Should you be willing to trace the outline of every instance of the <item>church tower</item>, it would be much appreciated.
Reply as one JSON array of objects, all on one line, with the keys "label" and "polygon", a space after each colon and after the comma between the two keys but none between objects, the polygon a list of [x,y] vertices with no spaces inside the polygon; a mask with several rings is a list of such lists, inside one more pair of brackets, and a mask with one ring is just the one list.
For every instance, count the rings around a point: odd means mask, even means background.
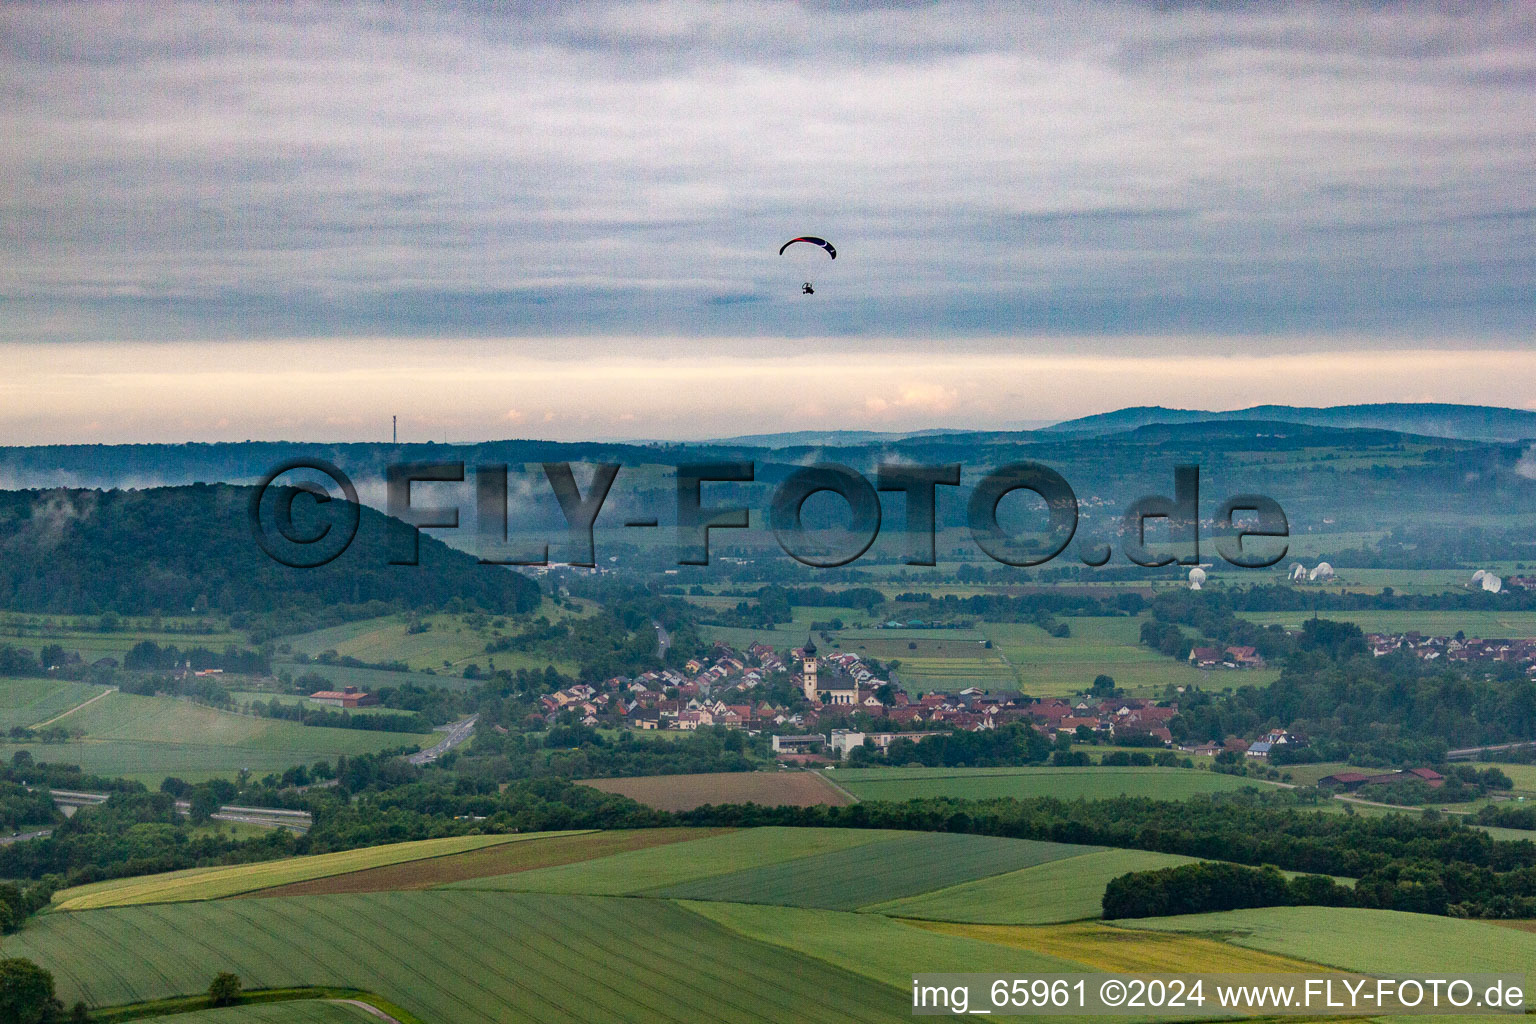
[{"label": "church tower", "polygon": [[809,636],[807,642],[803,649],[802,674],[803,693],[806,699],[813,702],[817,701],[818,668],[817,649]]}]

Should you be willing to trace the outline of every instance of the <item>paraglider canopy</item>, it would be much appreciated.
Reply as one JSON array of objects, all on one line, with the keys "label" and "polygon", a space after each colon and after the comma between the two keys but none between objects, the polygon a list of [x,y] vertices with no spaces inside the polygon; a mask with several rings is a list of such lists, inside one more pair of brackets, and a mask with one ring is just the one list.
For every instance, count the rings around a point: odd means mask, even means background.
[{"label": "paraglider canopy", "polygon": [[779,251],[780,256],[792,245],[798,242],[808,243],[823,248],[834,261],[837,257],[836,248],[824,239],[812,236],[801,236],[790,240],[783,245]]}]

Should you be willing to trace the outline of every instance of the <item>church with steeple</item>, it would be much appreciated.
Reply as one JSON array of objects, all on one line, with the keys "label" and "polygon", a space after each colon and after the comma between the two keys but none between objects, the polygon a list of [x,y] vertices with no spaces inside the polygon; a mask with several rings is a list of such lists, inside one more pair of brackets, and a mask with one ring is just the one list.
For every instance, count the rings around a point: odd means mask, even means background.
[{"label": "church with steeple", "polygon": [[852,706],[858,702],[858,684],[842,667],[834,664],[824,673],[820,671],[818,652],[813,639],[809,638],[802,649],[801,677],[803,694],[808,701],[831,705]]}]

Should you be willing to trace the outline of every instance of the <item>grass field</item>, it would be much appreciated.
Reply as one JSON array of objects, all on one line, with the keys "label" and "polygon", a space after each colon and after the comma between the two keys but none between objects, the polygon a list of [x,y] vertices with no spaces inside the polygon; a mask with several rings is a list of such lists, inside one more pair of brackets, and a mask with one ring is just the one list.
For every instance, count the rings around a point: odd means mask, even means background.
[{"label": "grass field", "polygon": [[1215,688],[1267,684],[1279,676],[1275,670],[1228,672],[1214,676],[1139,644],[1141,617],[1084,617],[1063,619],[1072,634],[1066,638],[1052,637],[1037,625],[1020,623],[983,623],[979,628],[1016,670],[1024,691],[1035,696],[1066,696],[1085,691],[1099,673],[1112,676],[1120,688],[1144,696],[1162,692],[1167,685]]},{"label": "grass field", "polygon": [[1171,768],[1096,767],[948,768],[901,768],[837,770],[833,775],[838,784],[863,800],[904,800],[920,797],[952,797],[965,799],[1051,797],[1063,799],[1095,799],[1125,795],[1148,796],[1176,800],[1199,794],[1236,790],[1259,782],[1208,771]]},{"label": "grass field", "polygon": [[1292,957],[1239,947],[1215,939],[1193,935],[1137,930],[1086,922],[1042,927],[931,922],[914,922],[915,926],[943,934],[1020,947],[1104,971],[1119,972],[1316,972],[1316,965]]},{"label": "grass field", "polygon": [[1127,927],[1223,937],[1238,945],[1364,973],[1405,976],[1445,976],[1445,972],[1503,972],[1524,970],[1536,961],[1536,934],[1509,929],[1487,922],[1380,910],[1310,907],[1281,907],[1123,922]]},{"label": "grass field", "polygon": [[785,905],[834,910],[851,910],[1034,865],[1086,851],[1086,847],[987,836],[940,833],[888,833],[881,841],[646,891],[650,895],[684,899]]},{"label": "grass field", "polygon": [[781,771],[777,772],[741,772],[579,780],[585,785],[608,792],[627,796],[649,806],[668,811],[686,811],[705,804],[752,803],[767,806],[847,805],[853,801],[816,772]]},{"label": "grass field", "polygon": [[83,703],[108,691],[107,687],[55,679],[6,678],[0,681],[0,730],[8,730],[15,726],[30,727],[39,725],[78,706]]},{"label": "grass field", "polygon": [[321,727],[231,713],[170,698],[116,693],[95,701],[57,721],[61,727],[84,729],[85,738],[61,744],[19,744],[38,760],[79,764],[87,771],[136,779],[154,787],[169,774],[191,781],[232,776],[243,767],[260,774],[343,754],[352,755],[414,744],[429,746],[438,739],[430,734],[394,733]]},{"label": "grass field", "polygon": [[139,1019],[146,1024],[258,1024],[377,1024],[380,1018],[354,1005],[334,1001],[317,999],[304,999],[212,1009]]},{"label": "grass field", "polygon": [[[1460,629],[1469,637],[1486,638],[1513,638],[1536,637],[1536,611],[1391,611],[1362,610],[1358,611],[1331,611],[1318,613],[1325,618],[1356,623],[1365,632],[1396,632],[1416,631],[1429,635],[1452,636]],[[1309,611],[1290,612],[1243,612],[1240,617],[1265,625],[1279,624],[1287,628],[1299,629],[1313,614]]]},{"label": "grass field", "polygon": [[119,879],[63,890],[54,896],[54,907],[65,912],[142,904],[210,900],[291,883],[411,861],[440,857],[507,843],[536,841],[549,836],[564,836],[572,833],[528,833],[504,835],[476,835],[433,839],[257,863],[194,869],[144,877]]},{"label": "grass field", "polygon": [[[497,668],[543,668],[551,663],[561,672],[574,673],[576,666],[571,661],[508,651],[488,656],[485,645],[499,637],[516,635],[524,626],[523,618],[504,617],[490,618],[441,613],[421,616],[419,621],[430,628],[413,633],[405,615],[393,615],[358,621],[285,638],[292,651],[314,657],[327,651],[371,663],[402,662],[415,673],[428,668],[439,674],[438,685],[453,686],[453,679],[470,663],[487,670],[493,660]],[[546,602],[536,615],[544,615],[553,621],[576,614]],[[291,670],[297,674],[310,666],[295,666]]]},{"label": "grass field", "polygon": [[723,834],[728,830],[700,828],[667,828],[577,833],[544,837],[535,843],[506,843],[451,855],[433,857],[286,884],[245,894],[254,898],[286,896],[414,890],[578,862]]},{"label": "grass field", "polygon": [[[233,691],[229,694],[237,706],[257,702],[268,704],[275,701],[285,706],[300,706],[310,710],[333,712],[341,710],[335,707],[298,694],[283,694],[258,691]],[[373,705],[355,709],[352,713],[357,714],[410,716],[415,713],[407,710],[387,708]]]},{"label": "grass field", "polygon": [[659,1021],[771,1022],[778,1024],[891,1021],[910,1014],[902,991],[779,946],[747,938],[686,909],[663,901],[526,894],[433,891],[210,902],[45,915],[6,941],[6,956],[28,957],[53,972],[64,1004],[114,1005],[203,991],[216,971],[233,970],[249,988],[312,985],[348,986],[374,992],[432,1024],[492,1024],[512,1020],[559,1024]]},{"label": "grass field", "polygon": [[725,903],[687,903],[686,907],[748,938],[797,951],[890,986],[910,990],[913,971],[972,973],[986,963],[988,970],[1020,974],[1081,971],[1081,965],[1027,948],[1011,947],[962,935],[944,934],[876,916],[833,911]]},{"label": "grass field", "polygon": [[140,617],[120,618],[116,629],[102,632],[99,617],[41,616],[18,614],[0,614],[0,641],[36,654],[44,645],[57,644],[91,662],[110,656],[121,663],[124,654],[141,641],[150,640],[163,647],[173,645],[184,651],[197,646],[220,652],[229,645],[247,646],[245,633],[230,630],[222,619],[165,619],[156,627],[153,619]]},{"label": "grass field", "polygon": [[1002,874],[865,908],[871,912],[906,918],[994,924],[1042,924],[1100,917],[1103,892],[1109,880],[1131,871],[1144,871],[1194,862],[1195,858],[1153,852],[1118,850],[1095,850]]},{"label": "grass field", "polygon": [[632,851],[585,862],[454,884],[453,888],[497,889],[523,891],[620,895],[664,888],[752,867],[759,867],[880,841],[898,833],[864,830],[765,827],[719,835],[670,846]]}]

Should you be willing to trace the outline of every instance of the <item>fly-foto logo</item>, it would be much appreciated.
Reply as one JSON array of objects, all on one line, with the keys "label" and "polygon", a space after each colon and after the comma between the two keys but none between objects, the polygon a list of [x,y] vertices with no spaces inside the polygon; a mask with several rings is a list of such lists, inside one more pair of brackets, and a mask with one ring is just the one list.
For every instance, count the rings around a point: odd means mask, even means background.
[{"label": "fly-foto logo", "polygon": [[[864,555],[882,533],[881,492],[901,495],[903,562],[913,566],[935,566],[939,488],[961,486],[962,465],[879,465],[874,481],[846,465],[820,464],[794,470],[773,489],[766,519],[782,551],[802,564],[823,568],[845,566]],[[274,468],[254,491],[248,510],[255,542],[273,559],[295,568],[318,567],[340,556],[356,537],[359,522],[358,493],[349,476],[324,460],[295,459]],[[1063,554],[1079,531],[1079,503],[1067,479],[1046,465],[1025,461],[990,469],[974,483],[966,508],[965,523],[978,549],[1002,564],[1024,567],[1042,565]],[[1121,547],[1126,560],[1144,567],[1200,563],[1200,477],[1198,465],[1175,467],[1173,495],[1146,495],[1129,504],[1120,520]],[[676,559],[678,565],[709,565],[711,531],[749,528],[751,510],[716,493],[757,480],[754,462],[683,463],[674,467]],[[413,484],[466,484],[465,462],[394,463],[385,472],[389,565],[418,565],[420,529],[459,529],[460,505],[418,505],[413,498]],[[1214,545],[1219,556],[1238,568],[1265,568],[1285,558],[1290,527],[1281,505],[1263,494],[1243,493],[1222,500],[1214,518]],[[551,462],[541,467],[566,522],[572,565],[596,565],[595,525],[622,467],[618,464],[596,464],[584,494],[569,462]],[[484,564],[547,565],[548,543],[509,552],[508,466],[500,464],[473,467],[476,532],[484,550],[503,552],[481,556]],[[851,524],[829,541],[829,531],[808,530],[802,516],[810,497],[827,491],[846,503]],[[1022,491],[1033,493],[1045,504],[1045,519],[1038,530],[1009,532],[1000,522],[999,509],[1006,496]],[[1113,557],[1110,543],[1081,541],[1075,554],[1084,565],[1102,566]],[[1154,548],[1147,539],[1148,523],[1165,520],[1169,541]],[[295,505],[307,501],[316,524],[301,530],[295,521]],[[629,518],[626,528],[658,528],[658,517]],[[284,475],[305,471],[307,479],[278,483]],[[1256,549],[1244,543],[1255,537],[1269,542]],[[705,485],[713,491],[706,505]]]}]

